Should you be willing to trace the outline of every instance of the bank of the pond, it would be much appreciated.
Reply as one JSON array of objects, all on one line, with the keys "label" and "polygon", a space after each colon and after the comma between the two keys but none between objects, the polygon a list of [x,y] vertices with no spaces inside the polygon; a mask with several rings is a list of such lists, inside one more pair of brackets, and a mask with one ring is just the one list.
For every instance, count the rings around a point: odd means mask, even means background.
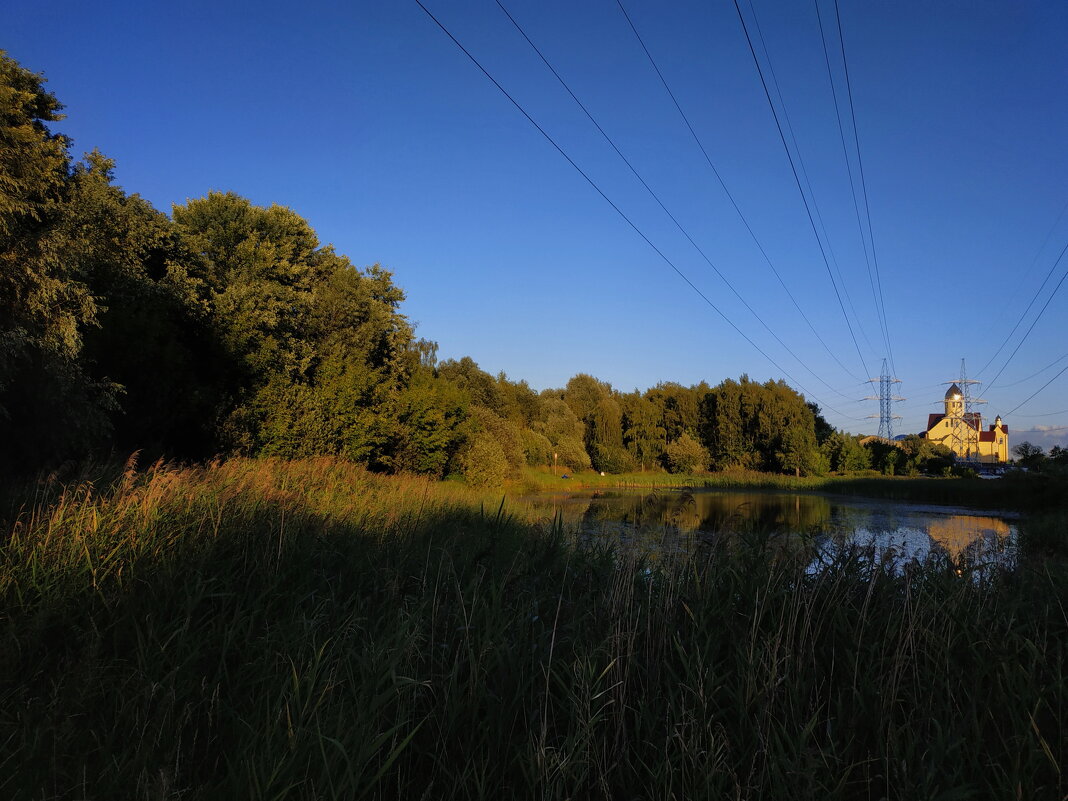
[{"label": "bank of the pond", "polygon": [[995,798],[1060,799],[1068,789],[1063,767],[1068,750],[1068,624],[1061,606],[1068,584],[1064,570],[1041,563],[972,582],[945,559],[900,575],[847,551],[818,574],[756,539],[657,565],[575,545],[558,526],[539,524],[538,512],[455,484],[377,476],[333,459],[297,461],[241,460],[195,468],[159,467],[91,484],[39,488],[0,539],[0,797],[18,799],[153,798],[601,799],[634,798],[832,799]]},{"label": "bank of the pond", "polygon": [[799,477],[750,471],[740,471],[679,475],[654,472],[614,475],[601,475],[589,472],[571,475],[567,478],[542,471],[530,471],[510,488],[515,493],[573,488],[592,489],[603,488],[632,489],[651,488],[762,489],[826,493],[892,500],[1022,511],[1068,509],[1068,478],[1060,475],[1011,471],[995,479],[886,476],[813,476]]}]

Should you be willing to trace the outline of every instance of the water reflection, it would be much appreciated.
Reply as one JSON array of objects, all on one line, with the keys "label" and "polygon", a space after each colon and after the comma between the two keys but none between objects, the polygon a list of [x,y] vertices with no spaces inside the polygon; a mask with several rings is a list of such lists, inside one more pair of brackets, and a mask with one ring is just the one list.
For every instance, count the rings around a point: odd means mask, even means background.
[{"label": "water reflection", "polygon": [[653,561],[691,548],[700,543],[749,532],[780,535],[784,544],[812,549],[819,555],[847,545],[872,546],[879,554],[902,561],[923,560],[936,553],[944,553],[955,560],[965,557],[972,563],[989,562],[1007,564],[1014,558],[1015,526],[1007,517],[954,508],[808,494],[770,492],[706,490],[684,491],[664,490],[656,491],[598,491],[545,494],[526,499],[545,510],[547,516],[557,515],[586,541],[640,548]]}]

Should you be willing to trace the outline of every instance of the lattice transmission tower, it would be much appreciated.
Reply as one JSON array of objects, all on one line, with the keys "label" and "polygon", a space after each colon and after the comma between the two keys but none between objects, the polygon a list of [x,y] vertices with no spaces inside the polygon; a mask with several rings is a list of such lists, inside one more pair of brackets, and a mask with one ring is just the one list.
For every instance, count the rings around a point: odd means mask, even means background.
[{"label": "lattice transmission tower", "polygon": [[866,397],[865,400],[878,400],[880,404],[880,411],[878,415],[868,415],[870,419],[878,418],[880,422],[878,436],[883,439],[889,440],[893,439],[894,421],[902,419],[901,416],[893,414],[893,403],[907,400],[893,394],[895,384],[900,384],[901,380],[892,376],[889,371],[887,359],[883,358],[881,373],[878,378],[871,378],[867,382],[879,385],[879,395]]},{"label": "lattice transmission tower", "polygon": [[[974,397],[973,387],[978,387],[983,382],[967,377],[965,359],[961,358],[960,377],[942,383],[958,386],[961,396],[961,400],[963,412],[961,416],[951,419],[951,435],[955,442],[955,452],[960,456],[970,459],[978,455],[978,437],[977,433],[981,427],[974,406],[987,403],[984,399]],[[971,447],[974,440],[976,447],[976,453],[972,454]]]}]

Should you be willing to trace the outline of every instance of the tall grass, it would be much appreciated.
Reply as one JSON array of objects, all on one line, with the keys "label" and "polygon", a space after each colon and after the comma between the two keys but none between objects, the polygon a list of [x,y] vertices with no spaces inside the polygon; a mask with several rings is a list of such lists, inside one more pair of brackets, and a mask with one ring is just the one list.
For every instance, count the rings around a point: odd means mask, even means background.
[{"label": "tall grass", "polygon": [[129,470],[104,488],[82,483],[24,510],[0,542],[0,797],[15,799],[418,798],[633,799],[1063,798],[1068,789],[1068,688],[1065,572],[1043,566],[971,581],[966,566],[942,562],[897,572],[862,550],[844,551],[818,575],[757,530],[676,563],[649,565],[638,556],[574,545],[560,526],[537,521],[522,506],[511,513],[497,498],[419,479],[377,477],[337,461],[236,461],[199,468]]}]

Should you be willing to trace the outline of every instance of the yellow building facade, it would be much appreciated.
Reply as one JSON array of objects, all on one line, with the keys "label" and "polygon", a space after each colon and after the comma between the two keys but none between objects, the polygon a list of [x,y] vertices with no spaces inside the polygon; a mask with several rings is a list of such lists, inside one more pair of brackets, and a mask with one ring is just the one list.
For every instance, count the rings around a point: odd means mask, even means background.
[{"label": "yellow building facade", "polygon": [[987,464],[1005,464],[1008,460],[1008,429],[999,415],[984,432],[982,417],[978,412],[966,412],[962,391],[955,383],[945,394],[945,414],[929,414],[927,430],[921,434],[922,437],[950,448],[958,458],[967,459]]}]

